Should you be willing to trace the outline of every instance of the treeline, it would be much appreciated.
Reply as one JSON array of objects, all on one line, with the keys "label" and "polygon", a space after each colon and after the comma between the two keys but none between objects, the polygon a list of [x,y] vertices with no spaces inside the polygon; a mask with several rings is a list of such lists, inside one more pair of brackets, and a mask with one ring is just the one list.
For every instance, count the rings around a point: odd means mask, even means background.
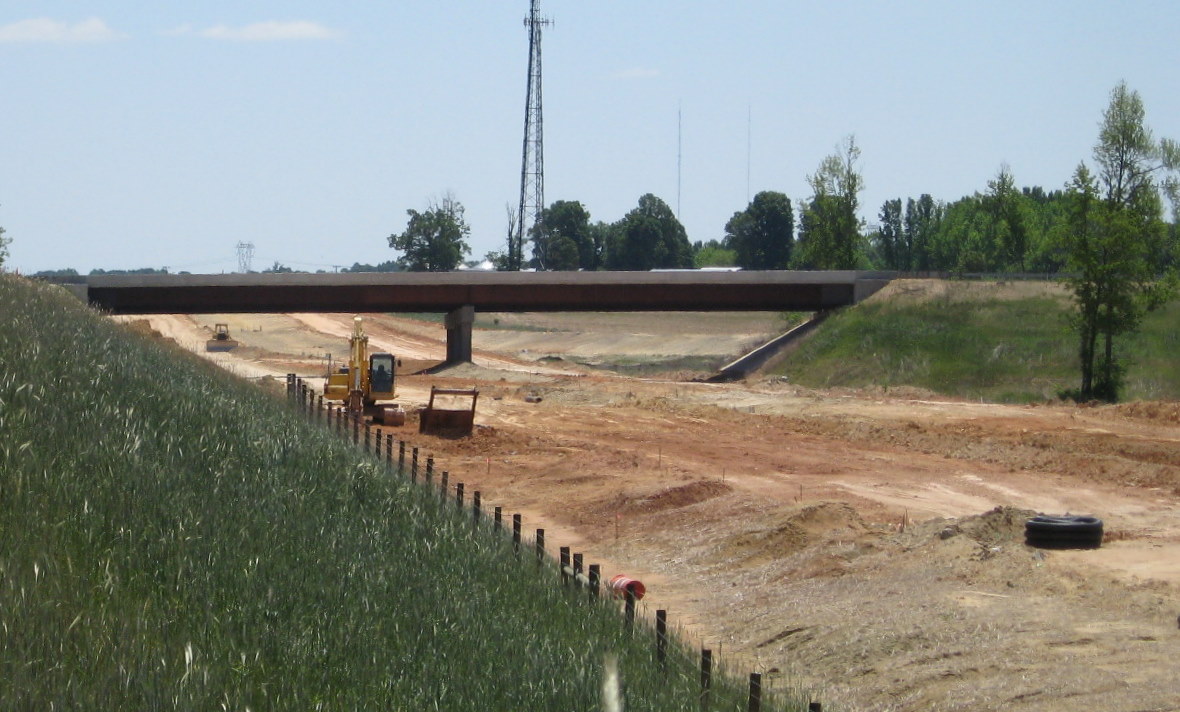
[{"label": "treeline", "polygon": [[[822,193],[804,202],[799,220],[791,198],[775,190],[758,193],[744,210],[735,213],[726,224],[723,238],[689,244],[683,228],[660,198],[646,194],[635,209],[617,223],[590,222],[587,210],[578,201],[557,201],[544,211],[541,221],[532,229],[533,268],[550,270],[645,269],[733,266],[748,269],[876,269],[912,272],[989,273],[1014,272],[1054,274],[1069,271],[1070,197],[1064,189],[1047,190],[1040,186],[1017,187],[1012,173],[1004,166],[984,190],[949,202],[926,195],[886,200],[880,207],[873,225],[855,219],[855,201]],[[1161,274],[1180,263],[1180,239],[1175,222],[1166,222],[1161,209],[1154,213],[1152,231],[1164,235],[1154,250],[1153,263]]]},{"label": "treeline", "polygon": [[[1060,273],[1068,270],[1071,197],[1063,190],[1048,191],[1038,186],[1016,189],[1012,174],[1005,168],[988,184],[988,191],[964,197],[950,203],[936,201],[928,193],[915,198],[886,200],[878,213],[879,223],[863,237],[861,266],[903,271]],[[1175,223],[1167,223],[1158,214],[1154,219],[1156,229],[1166,236],[1154,255],[1157,269],[1162,272],[1177,264],[1180,250]]]}]

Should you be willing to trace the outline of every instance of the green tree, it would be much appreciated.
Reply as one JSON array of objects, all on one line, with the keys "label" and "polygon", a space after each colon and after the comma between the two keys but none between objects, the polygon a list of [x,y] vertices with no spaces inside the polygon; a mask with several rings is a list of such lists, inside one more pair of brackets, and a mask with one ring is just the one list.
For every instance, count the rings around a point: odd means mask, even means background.
[{"label": "green tree", "polygon": [[1167,247],[1167,230],[1162,218],[1161,186],[1169,198],[1176,195],[1175,171],[1178,167],[1176,145],[1168,139],[1157,143],[1144,123],[1144,108],[1139,94],[1120,82],[1111,93],[1093,156],[1099,168],[1096,182],[1084,164],[1080,165],[1067,189],[1068,219],[1064,238],[1069,268],[1075,275],[1068,283],[1079,309],[1073,320],[1080,339],[1081,385],[1078,395],[1083,399],[1097,398],[1113,402],[1118,398],[1124,368],[1113,349],[1117,337],[1136,331],[1145,313],[1161,304],[1171,291],[1169,282],[1160,279]]},{"label": "green tree", "polygon": [[595,256],[594,269],[603,269],[607,264],[608,247],[614,240],[613,235],[617,233],[618,223],[608,223],[604,221],[598,221],[588,225],[588,232]]},{"label": "green tree", "polygon": [[887,200],[883,203],[879,214],[880,224],[875,236],[876,246],[883,264],[887,269],[896,270],[910,270],[910,256],[903,229],[902,208],[901,198],[897,199]]},{"label": "green tree", "polygon": [[1105,257],[1100,226],[1102,207],[1092,175],[1084,163],[1079,165],[1067,189],[1067,213],[1063,236],[1068,255],[1068,267],[1076,272],[1067,281],[1078,310],[1070,319],[1078,334],[1081,375],[1080,397],[1087,400],[1095,396],[1094,373],[1096,350],[1099,334],[1099,316],[1106,293],[1112,285],[1108,284],[1107,272],[1101,267]]},{"label": "green tree", "polygon": [[2,268],[9,254],[8,247],[11,241],[10,238],[6,238],[4,228],[0,227],[0,268]]},{"label": "green tree", "polygon": [[930,194],[922,194],[917,201],[911,198],[907,199],[904,220],[904,242],[910,257],[908,269],[923,271],[934,269],[932,257],[932,247],[936,241],[944,210],[942,204],[935,201]]},{"label": "green tree", "polygon": [[789,267],[794,240],[795,221],[791,201],[784,193],[770,191],[763,191],[756,194],[745,210],[734,214],[725,226],[726,235],[724,245],[735,252],[737,265],[745,269],[764,270],[785,269]]},{"label": "green tree", "polygon": [[449,194],[439,202],[433,203],[422,213],[412,209],[406,211],[409,217],[407,229],[402,234],[391,234],[388,239],[391,247],[404,253],[402,262],[408,271],[447,271],[455,269],[470,251],[466,240],[470,230],[464,219],[464,207]]},{"label": "green tree", "polygon": [[828,156],[822,161],[816,173],[808,177],[814,194],[802,212],[799,242],[794,265],[807,269],[852,269],[856,267],[861,224],[857,214],[859,194],[863,187],[863,179],[855,166],[861,154],[852,135],[837,147],[836,153]]},{"label": "green tree", "polygon": [[533,267],[546,270],[558,270],[597,269],[600,257],[590,227],[590,214],[579,201],[556,201],[543,211],[540,220],[531,231],[533,247]]},{"label": "green tree", "polygon": [[628,212],[610,233],[607,254],[607,265],[609,269],[626,270],[642,270],[680,268],[691,268],[693,264],[693,250],[682,225],[665,202],[651,194],[646,194],[639,199],[637,207]]},{"label": "green tree", "polygon": [[694,257],[693,264],[698,269],[709,267],[732,267],[737,266],[737,257],[735,251],[725,247],[721,241],[711,240],[703,243],[699,241],[693,244]]},{"label": "green tree", "polygon": [[983,206],[990,220],[988,235],[989,270],[1015,269],[1023,273],[1025,266],[1025,258],[1028,247],[1028,233],[1022,195],[1016,188],[1014,179],[1008,167],[1003,165],[994,179],[988,182],[988,192],[983,199]]}]

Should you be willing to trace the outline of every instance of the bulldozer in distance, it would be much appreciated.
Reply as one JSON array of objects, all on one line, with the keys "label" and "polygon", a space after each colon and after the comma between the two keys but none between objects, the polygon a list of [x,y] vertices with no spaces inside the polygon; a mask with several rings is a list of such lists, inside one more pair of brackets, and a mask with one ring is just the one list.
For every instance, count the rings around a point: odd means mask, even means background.
[{"label": "bulldozer in distance", "polygon": [[216,323],[213,338],[208,339],[206,343],[206,352],[222,352],[229,351],[235,348],[239,345],[238,341],[230,338],[228,324],[224,323]]}]

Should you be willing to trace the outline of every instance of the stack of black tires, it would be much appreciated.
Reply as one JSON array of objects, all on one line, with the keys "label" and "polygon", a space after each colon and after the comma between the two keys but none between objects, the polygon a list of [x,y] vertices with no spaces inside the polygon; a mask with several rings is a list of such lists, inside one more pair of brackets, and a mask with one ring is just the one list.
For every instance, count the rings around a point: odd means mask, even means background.
[{"label": "stack of black tires", "polygon": [[1078,516],[1068,515],[1060,516],[1038,515],[1026,521],[1025,531],[1026,543],[1030,546],[1049,549],[1094,549],[1100,547],[1103,539],[1103,520],[1090,516]]}]

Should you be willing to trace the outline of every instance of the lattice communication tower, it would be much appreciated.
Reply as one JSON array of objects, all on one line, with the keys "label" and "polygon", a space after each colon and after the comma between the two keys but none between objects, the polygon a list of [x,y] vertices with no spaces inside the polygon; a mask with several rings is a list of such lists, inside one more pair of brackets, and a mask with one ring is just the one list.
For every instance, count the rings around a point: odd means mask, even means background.
[{"label": "lattice communication tower", "polygon": [[530,11],[523,24],[528,28],[530,42],[527,93],[522,158],[520,200],[515,236],[510,238],[508,259],[509,269],[519,270],[524,266],[523,245],[527,235],[538,221],[544,208],[542,80],[541,42],[542,38],[542,28],[552,24],[551,20],[540,17],[539,0],[530,0]]}]

